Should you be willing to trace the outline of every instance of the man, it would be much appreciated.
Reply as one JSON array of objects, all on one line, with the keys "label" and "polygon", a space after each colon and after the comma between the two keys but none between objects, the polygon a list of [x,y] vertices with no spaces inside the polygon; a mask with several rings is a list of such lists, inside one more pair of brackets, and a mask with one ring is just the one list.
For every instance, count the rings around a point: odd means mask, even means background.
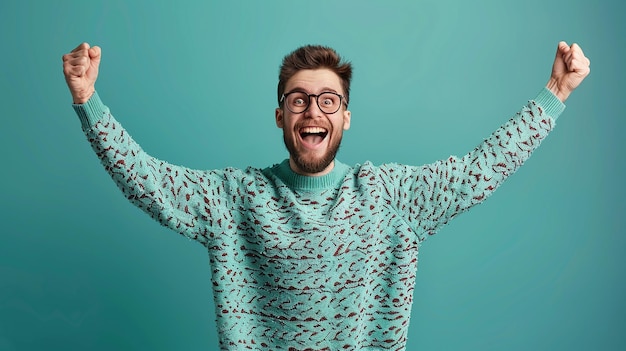
[{"label": "man", "polygon": [[65,77],[85,133],[100,160],[127,198],[162,224],[205,245],[209,254],[221,349],[300,350],[400,350],[405,348],[414,285],[419,243],[458,214],[481,202],[524,162],[553,128],[568,96],[589,73],[589,62],[578,45],[561,42],[558,46],[551,77],[538,96],[474,150],[461,158],[453,157],[420,167],[391,164],[375,166],[368,162],[362,165],[348,166],[334,159],[344,131],[350,127],[351,115],[348,109],[352,68],[330,48],[312,45],[299,48],[284,58],[280,71],[275,116],[290,157],[281,163],[264,169],[249,168],[200,171],[169,164],[151,157],[141,149],[102,103],[95,89],[101,55],[100,48],[83,43],[63,57]]}]

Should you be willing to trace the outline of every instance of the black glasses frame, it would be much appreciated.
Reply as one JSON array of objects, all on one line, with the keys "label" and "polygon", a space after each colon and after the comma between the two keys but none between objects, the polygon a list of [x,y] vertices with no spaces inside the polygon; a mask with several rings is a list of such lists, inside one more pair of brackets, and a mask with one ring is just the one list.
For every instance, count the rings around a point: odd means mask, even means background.
[{"label": "black glasses frame", "polygon": [[[284,105],[287,97],[292,94],[297,93],[304,94],[308,97],[306,107],[300,112],[296,112],[290,109],[288,104],[286,104],[287,109],[294,114],[298,114],[303,113],[307,111],[311,104],[311,97],[315,97],[316,103],[319,109],[326,114],[333,114],[340,110],[342,103],[347,107],[347,103],[343,100],[346,98],[342,95],[334,92],[328,91],[322,92],[319,94],[308,94],[302,91],[297,90],[285,93],[281,96],[280,103]],[[332,112],[326,112],[319,104],[319,96],[324,94],[332,94],[339,97],[340,101],[336,110]]]}]

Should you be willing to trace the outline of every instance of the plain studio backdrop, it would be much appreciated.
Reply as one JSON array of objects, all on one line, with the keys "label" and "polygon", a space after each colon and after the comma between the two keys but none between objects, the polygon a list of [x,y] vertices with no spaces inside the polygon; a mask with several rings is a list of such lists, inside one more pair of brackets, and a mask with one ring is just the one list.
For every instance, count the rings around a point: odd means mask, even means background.
[{"label": "plain studio backdrop", "polygon": [[202,246],[166,229],[129,204],[100,165],[83,134],[63,78],[61,56],[83,41],[102,46],[103,56],[97,88],[102,99],[145,150],[163,160],[199,169],[272,165],[288,157],[274,122],[278,68],[283,55],[304,44],[332,45],[355,66],[351,98],[352,128],[346,133],[338,158],[347,164],[396,162],[418,165],[470,151],[539,92],[548,79],[558,41],[578,42],[592,61],[592,74],[571,96],[555,130],[528,162],[483,204],[462,215],[422,244],[407,350],[622,350],[626,348],[624,185],[625,118],[623,113],[625,40],[624,3],[619,1],[538,0],[516,1],[182,1],[9,1],[0,4],[2,114],[0,128],[0,148],[2,155],[0,261],[0,350],[213,350],[217,345],[208,257]]}]

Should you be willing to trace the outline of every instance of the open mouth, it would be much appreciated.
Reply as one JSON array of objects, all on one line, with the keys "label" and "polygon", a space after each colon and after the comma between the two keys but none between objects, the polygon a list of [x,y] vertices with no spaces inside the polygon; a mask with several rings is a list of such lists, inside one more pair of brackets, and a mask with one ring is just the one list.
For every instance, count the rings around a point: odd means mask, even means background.
[{"label": "open mouth", "polygon": [[328,132],[325,128],[319,127],[304,127],[299,130],[300,136],[302,140],[308,144],[317,145],[321,143],[325,138],[328,134]]}]

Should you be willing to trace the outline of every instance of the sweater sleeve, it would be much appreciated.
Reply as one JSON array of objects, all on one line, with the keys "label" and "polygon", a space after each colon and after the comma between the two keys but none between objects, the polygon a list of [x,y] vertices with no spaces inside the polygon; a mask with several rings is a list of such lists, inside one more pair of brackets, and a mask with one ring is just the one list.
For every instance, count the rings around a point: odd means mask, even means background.
[{"label": "sweater sleeve", "polygon": [[223,205],[224,175],[222,171],[203,171],[193,170],[168,163],[150,156],[137,144],[121,125],[111,114],[109,110],[101,101],[96,92],[88,102],[82,105],[72,105],[78,115],[87,138],[104,167],[122,192],[131,202],[162,224],[187,237],[207,246],[211,228],[219,210]]},{"label": "sweater sleeve", "polygon": [[530,157],[532,153],[555,126],[556,120],[565,107],[549,90],[544,88],[535,99],[530,101],[512,118],[494,132],[472,151],[460,158],[455,156],[422,167],[389,167],[384,172],[393,176],[389,183],[394,184],[391,202],[408,223],[416,232],[420,241],[431,235],[457,215],[482,202],[489,196]]}]

